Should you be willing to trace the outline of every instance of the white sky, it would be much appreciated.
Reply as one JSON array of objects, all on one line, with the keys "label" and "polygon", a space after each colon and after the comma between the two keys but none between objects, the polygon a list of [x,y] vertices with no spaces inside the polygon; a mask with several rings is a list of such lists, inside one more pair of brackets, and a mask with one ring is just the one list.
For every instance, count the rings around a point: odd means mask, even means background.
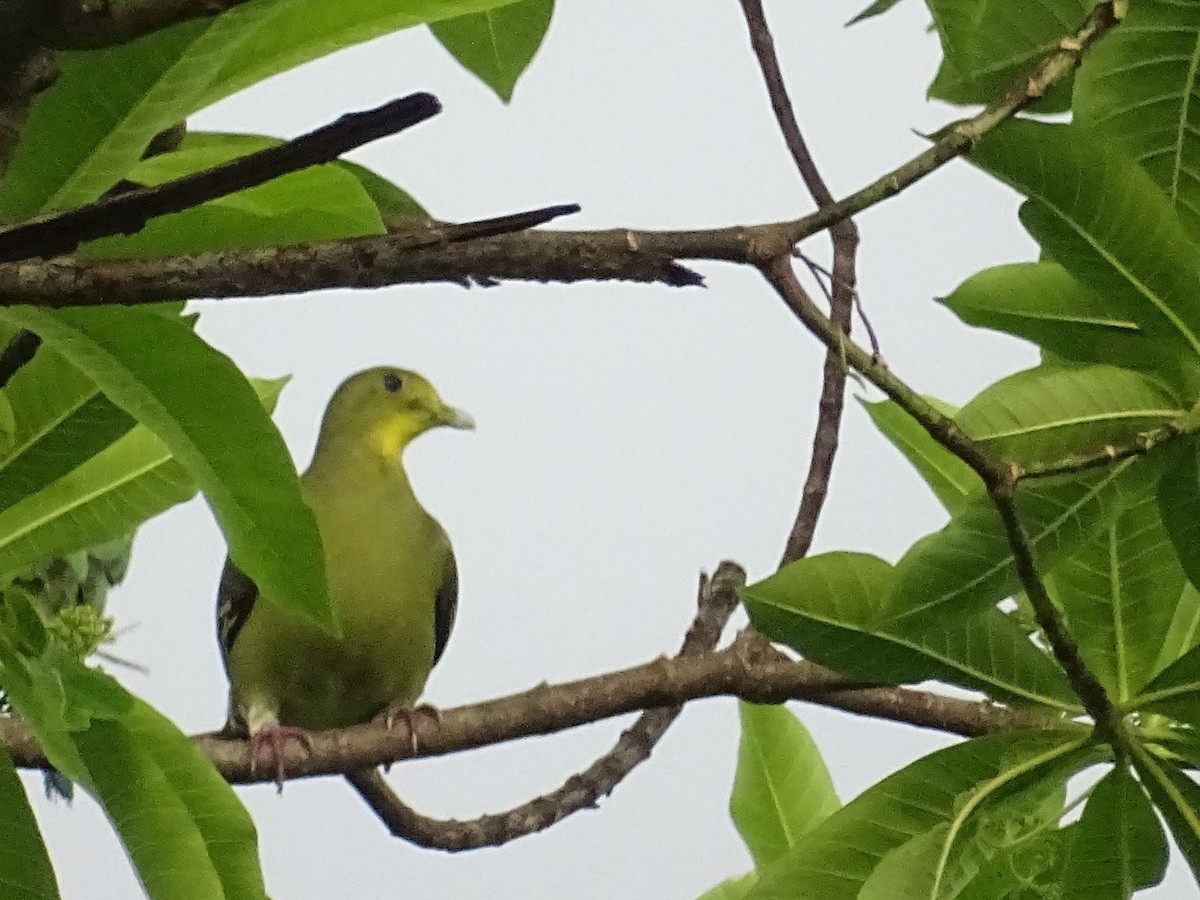
[{"label": "white sky", "polygon": [[[393,363],[420,371],[480,423],[476,433],[437,432],[418,440],[406,457],[417,492],[454,539],[463,581],[458,626],[425,698],[443,708],[633,664],[676,649],[692,613],[697,571],[730,556],[759,578],[771,572],[793,518],[811,437],[823,353],[753,271],[701,262],[708,290],[620,285],[421,286],[268,300],[201,302],[201,332],[252,375],[294,374],[276,417],[301,466],[307,464],[323,404],[343,376],[370,365]],[[584,207],[565,227],[693,228],[795,217],[811,209],[774,123],[734,0],[561,1],[545,45],[507,107],[452,61],[424,29],[404,32],[308,65],[244,92],[192,120],[192,128],[291,135],[417,89],[438,94],[446,111],[433,121],[352,154],[404,186],[441,219],[471,219],[568,201]],[[275,900],[357,897],[689,898],[751,864],[725,812],[738,739],[735,701],[722,698],[691,704],[650,759],[596,809],[499,849],[449,855],[397,842],[339,779],[240,789],[258,825],[268,888]],[[1033,349],[959,324],[931,301],[986,264],[1032,258],[1035,249],[1016,223],[1017,198],[959,161],[861,218],[860,290],[891,367],[919,389],[959,404],[995,378],[1034,362]],[[881,20],[844,30],[858,3],[768,3],[768,13],[806,136],[836,196],[844,195],[923,149],[925,133],[962,113],[923,101],[939,55],[922,5],[909,1]],[[190,732],[222,724],[226,689],[213,634],[213,598],[225,547],[204,505],[195,500],[143,528],[127,581],[110,600],[119,625],[138,623],[116,649],[151,669],[149,677],[115,673]],[[392,768],[391,781],[427,814],[465,818],[507,807],[556,787],[610,746],[627,719],[506,746]],[[934,499],[851,401],[830,501],[815,549],[854,548],[893,558],[943,519]],[[84,797],[71,807],[34,800],[67,899],[88,900],[137,896],[136,880],[97,806]],[[843,800],[950,738],[794,703],[822,749]],[[1174,882],[1155,897],[1187,896],[1186,879],[1176,866]],[[827,241],[816,237],[805,248],[827,260]]]}]

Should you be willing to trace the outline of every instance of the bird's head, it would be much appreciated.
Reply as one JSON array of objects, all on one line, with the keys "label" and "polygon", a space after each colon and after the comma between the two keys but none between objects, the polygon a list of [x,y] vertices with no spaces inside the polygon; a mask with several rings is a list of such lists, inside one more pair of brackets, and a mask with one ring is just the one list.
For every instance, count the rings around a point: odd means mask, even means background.
[{"label": "bird's head", "polygon": [[353,375],[340,385],[329,402],[321,427],[321,442],[353,435],[355,441],[362,441],[386,457],[397,456],[413,438],[434,427],[443,426],[461,429],[472,429],[476,426],[470,414],[445,403],[431,384],[419,374],[394,367],[376,367]]}]

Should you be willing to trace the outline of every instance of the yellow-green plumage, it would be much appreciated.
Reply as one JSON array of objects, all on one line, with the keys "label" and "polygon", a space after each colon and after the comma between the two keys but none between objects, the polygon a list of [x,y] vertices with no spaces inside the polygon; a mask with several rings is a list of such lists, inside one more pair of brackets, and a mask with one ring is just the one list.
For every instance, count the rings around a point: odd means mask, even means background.
[{"label": "yellow-green plumage", "polygon": [[272,729],[287,731],[337,728],[365,722],[387,709],[413,705],[450,634],[457,597],[457,576],[451,546],[442,528],[418,503],[401,462],[401,453],[411,439],[435,426],[473,427],[469,416],[443,403],[430,384],[413,372],[379,367],[352,376],[336,391],[326,411],[313,461],[301,479],[303,495],[315,514],[324,546],[330,595],[343,635],[337,639],[258,595],[252,583],[229,563],[223,576],[218,608],[218,623],[230,687],[230,725],[254,737]]}]

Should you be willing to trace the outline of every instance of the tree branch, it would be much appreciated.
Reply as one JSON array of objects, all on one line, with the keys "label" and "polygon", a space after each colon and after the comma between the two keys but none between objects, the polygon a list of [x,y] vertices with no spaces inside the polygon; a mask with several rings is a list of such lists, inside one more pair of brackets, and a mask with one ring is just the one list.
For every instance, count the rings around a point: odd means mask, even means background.
[{"label": "tree branch", "polygon": [[1082,657],[1078,645],[1067,630],[1061,615],[1051,600],[1037,569],[1032,547],[1019,517],[1015,501],[1016,479],[1011,477],[988,484],[988,491],[1004,525],[1019,578],[1033,609],[1036,620],[1052,650],[1100,733],[1110,742],[1121,742],[1120,714],[1101,683]]},{"label": "tree branch", "polygon": [[267,182],[287,173],[332,161],[347,151],[413,126],[437,114],[442,109],[437,99],[428,93],[416,93],[371,110],[340,116],[336,121],[282,144],[251,153],[210,169],[154,186],[127,191],[82,207],[0,230],[0,261],[16,261],[71,252],[82,242],[120,233],[131,234],[141,229],[150,219],[198,206],[208,201]]},{"label": "tree branch", "polygon": [[[864,686],[850,682],[814,663],[789,658],[764,642],[739,642],[725,650],[692,657],[663,658],[632,668],[556,685],[543,685],[511,696],[443,711],[438,725],[421,716],[417,720],[418,750],[414,752],[406,729],[387,730],[375,723],[313,735],[311,755],[292,747],[285,757],[288,778],[340,774],[411,758],[438,756],[557,731],[640,710],[671,706],[704,697],[735,696],[754,703],[779,703],[789,700],[802,700],[855,713],[969,737],[1002,731],[1062,727],[1063,720],[1056,716],[901,688]],[[226,779],[237,784],[274,780],[274,773],[252,772],[246,742],[209,733],[193,738]],[[20,767],[45,769],[49,766],[27,727],[17,719],[0,716],[0,741]]]},{"label": "tree branch", "polygon": [[1003,98],[969,120],[947,127],[929,149],[841,201],[799,219],[753,226],[686,231],[541,232],[450,248],[413,251],[392,245],[386,236],[199,255],[125,261],[56,259],[40,263],[0,264],[0,295],[5,303],[27,303],[48,307],[159,302],[165,296],[186,299],[280,295],[337,287],[362,288],[397,284],[500,279],[543,281],[622,280],[662,283],[677,286],[702,284],[700,276],[678,264],[678,260],[716,260],[765,266],[774,258],[788,254],[796,243],[897,194],[966,150],[984,134],[1029,103],[1076,66],[1084,53],[1117,23],[1112,1],[1098,5],[1074,34],[1067,37]]},{"label": "tree branch", "polygon": [[[348,774],[347,778],[394,836],[431,848],[456,851],[499,845],[549,827],[583,808],[593,808],[602,796],[607,796],[638,764],[645,761],[682,710],[682,704],[644,711],[632,726],[623,731],[614,747],[585,770],[570,777],[560,788],[502,813],[484,815],[470,821],[440,820],[424,816],[407,805],[393,792],[377,768]],[[728,619],[738,602],[737,591],[745,582],[745,571],[734,562],[721,562],[711,580],[702,574],[697,599],[697,612],[681,647],[680,656],[694,656],[713,651]]]}]

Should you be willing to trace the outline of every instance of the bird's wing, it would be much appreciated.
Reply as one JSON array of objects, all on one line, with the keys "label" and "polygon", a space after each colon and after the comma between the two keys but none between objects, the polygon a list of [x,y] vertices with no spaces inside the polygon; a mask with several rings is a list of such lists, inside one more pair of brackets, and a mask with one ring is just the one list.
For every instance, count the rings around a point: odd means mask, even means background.
[{"label": "bird's wing", "polygon": [[453,552],[448,551],[445,560],[442,581],[435,594],[435,641],[433,662],[434,666],[442,656],[454,625],[457,611],[459,587],[457,568]]},{"label": "bird's wing", "polygon": [[219,588],[216,613],[217,635],[223,662],[228,672],[229,653],[238,634],[248,619],[258,596],[257,585],[236,566],[228,557],[222,572]]}]

